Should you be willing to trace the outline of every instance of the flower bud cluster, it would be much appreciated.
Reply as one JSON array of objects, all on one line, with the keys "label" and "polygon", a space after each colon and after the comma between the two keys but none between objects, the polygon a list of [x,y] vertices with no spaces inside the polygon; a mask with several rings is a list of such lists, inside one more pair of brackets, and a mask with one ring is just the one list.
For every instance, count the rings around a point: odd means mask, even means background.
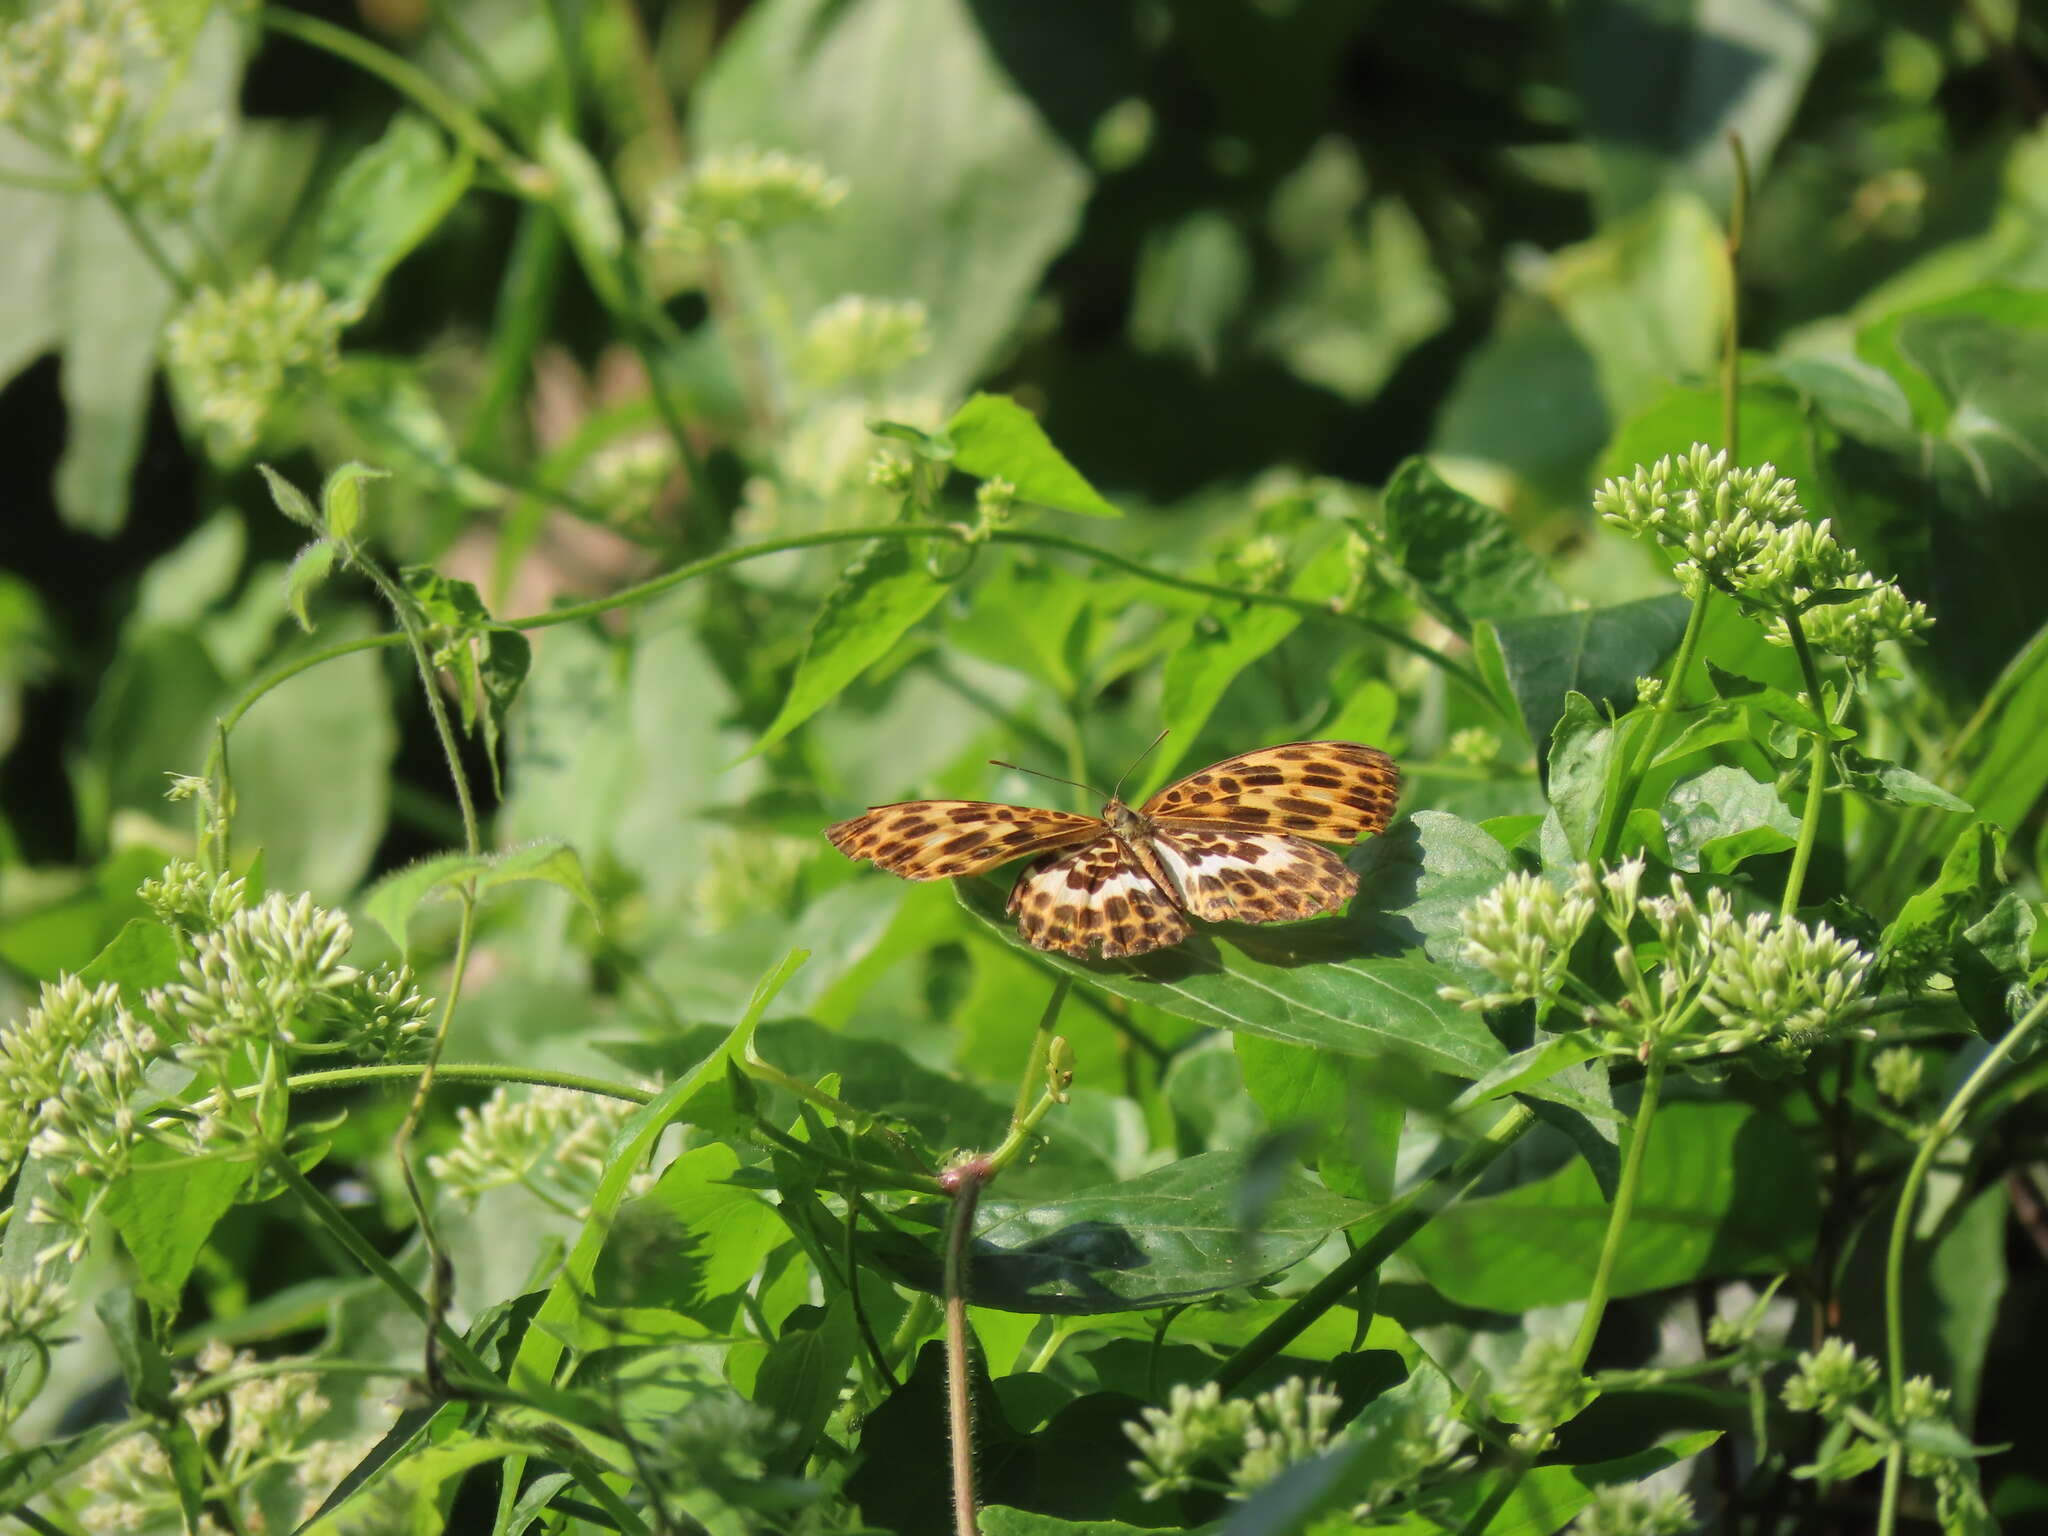
[{"label": "flower bud cluster", "polygon": [[354,935],[346,916],[314,905],[308,893],[293,899],[275,892],[253,908],[236,913],[216,931],[198,937],[193,956],[180,965],[180,980],[150,994],[146,1000],[156,1014],[181,1032],[180,1057],[198,1066],[219,1066],[234,1049],[274,1040],[292,1045],[315,1038],[306,1023],[313,999],[353,983],[359,974],[343,962]]},{"label": "flower bud cluster", "polygon": [[335,371],[340,365],[339,338],[354,312],[332,301],[320,285],[312,280],[285,281],[264,267],[229,293],[204,287],[173,318],[166,330],[166,359],[187,400],[226,458],[242,455],[255,446],[271,413],[305,381]]},{"label": "flower bud cluster", "polygon": [[[1738,919],[1727,891],[1711,888],[1702,904],[1676,874],[1664,896],[1641,895],[1645,864],[1639,857],[1597,874],[1591,865],[1578,865],[1567,887],[1535,874],[1515,873],[1460,913],[1460,959],[1486,973],[1495,985],[1484,993],[1451,985],[1439,989],[1439,996],[1477,1010],[1519,1001],[1562,1003],[1568,993],[1593,1004],[1587,1021],[1617,1034],[1631,1051],[1653,1041],[1668,1044],[1681,1056],[1720,1054],[1761,1046],[1795,1060],[1846,1021],[1870,974],[1872,957],[1828,926],[1762,913]],[[1626,990],[1619,1001],[1600,1000],[1569,976],[1570,953],[1596,911],[1617,941],[1612,963]],[[1656,947],[1639,950],[1634,933],[1644,923],[1655,933]]]},{"label": "flower bud cluster", "polygon": [[[1878,1362],[1861,1358],[1852,1343],[1831,1337],[1818,1350],[1799,1353],[1795,1370],[1782,1389],[1783,1401],[1796,1412],[1813,1412],[1837,1428],[1824,1440],[1816,1463],[1796,1469],[1793,1475],[1833,1483],[1875,1466],[1917,1424],[1949,1425],[1951,1393],[1923,1375],[1902,1382],[1896,1415],[1884,1402]],[[1988,1529],[1980,1485],[1973,1464],[1963,1455],[1947,1455],[1907,1441],[1906,1466],[1911,1475],[1934,1482],[1944,1529]]]},{"label": "flower bud cluster", "polygon": [[712,243],[733,243],[759,237],[781,227],[822,217],[837,207],[847,196],[847,184],[814,162],[782,152],[745,146],[705,156],[655,197],[649,209],[645,236],[651,244],[696,251]]},{"label": "flower bud cluster", "polygon": [[595,1187],[611,1137],[634,1106],[566,1088],[534,1087],[515,1097],[512,1088],[500,1086],[480,1108],[458,1108],[458,1145],[427,1160],[428,1171],[455,1193],[472,1199],[491,1188],[528,1181],[548,1164],[556,1180],[585,1200]]},{"label": "flower bud cluster", "polygon": [[156,106],[161,97],[167,47],[149,7],[140,0],[49,0],[0,30],[0,123],[38,148],[73,164],[88,180],[105,184],[126,202],[174,218],[190,211],[201,176],[212,158],[220,133],[166,130]]},{"label": "flower bud cluster", "polygon": [[1925,1065],[1923,1058],[1909,1046],[1894,1046],[1879,1052],[1872,1062],[1873,1075],[1880,1095],[1900,1106],[1907,1106],[1920,1096],[1924,1083]]},{"label": "flower bud cluster", "polygon": [[1592,1501],[1571,1527],[1572,1536],[1686,1536],[1700,1527],[1692,1498],[1682,1490],[1658,1493],[1638,1484],[1620,1484],[1596,1488]]},{"label": "flower bud cluster", "polygon": [[1798,1412],[1817,1412],[1829,1419],[1840,1418],[1849,1406],[1856,1404],[1877,1386],[1880,1374],[1878,1362],[1860,1357],[1853,1344],[1841,1338],[1828,1338],[1816,1351],[1803,1351],[1798,1355],[1797,1368],[1781,1390],[1786,1406]]},{"label": "flower bud cluster", "polygon": [[1520,1426],[1518,1439],[1540,1445],[1552,1430],[1576,1416],[1591,1399],[1591,1391],[1569,1338],[1541,1336],[1530,1339],[1502,1384],[1498,1394],[1504,1417]]},{"label": "flower bud cluster", "polygon": [[164,924],[194,936],[217,930],[247,906],[246,880],[226,873],[212,874],[190,860],[174,860],[157,876],[144,880],[136,894]]},{"label": "flower bud cluster", "polygon": [[1835,539],[1828,520],[1808,522],[1794,483],[1768,464],[1756,469],[1731,467],[1725,457],[1696,444],[1688,454],[1604,483],[1595,494],[1594,507],[1606,521],[1638,537],[1656,540],[1675,556],[1674,577],[1695,601],[1708,588],[1731,594],[1748,614],[1767,622],[1772,640],[1792,643],[1787,618],[1796,617],[1813,645],[1861,669],[1871,665],[1879,642],[1910,640],[1932,623],[1925,606],[1863,568],[1861,557]]},{"label": "flower bud cluster", "polygon": [[1463,937],[1458,956],[1487,974],[1495,986],[1481,995],[1454,986],[1440,989],[1440,995],[1474,1010],[1501,1006],[1518,1001],[1550,1001],[1560,996],[1567,975],[1572,949],[1596,909],[1589,879],[1581,878],[1568,891],[1539,875],[1520,872],[1508,875],[1494,890],[1465,908],[1459,919]]},{"label": "flower bud cluster", "polygon": [[807,381],[821,387],[878,378],[925,354],[930,345],[927,309],[921,301],[898,301],[851,294],[839,298],[813,315],[805,329],[800,346],[798,370]]},{"label": "flower bud cluster", "polygon": [[1198,1488],[1224,1488],[1241,1497],[1265,1485],[1291,1466],[1326,1449],[1341,1400],[1322,1383],[1294,1378],[1251,1399],[1226,1398],[1214,1381],[1198,1388],[1176,1383],[1166,1408],[1148,1407],[1124,1429],[1140,1454],[1130,1465],[1142,1498],[1152,1500]]}]

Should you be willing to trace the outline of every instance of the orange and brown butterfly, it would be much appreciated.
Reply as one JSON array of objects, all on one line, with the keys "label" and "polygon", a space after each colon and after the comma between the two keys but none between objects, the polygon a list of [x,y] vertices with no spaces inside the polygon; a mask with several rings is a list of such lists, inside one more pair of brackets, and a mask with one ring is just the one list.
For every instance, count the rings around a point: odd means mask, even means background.
[{"label": "orange and brown butterfly", "polygon": [[1399,772],[1386,752],[1352,742],[1310,741],[1273,746],[1226,759],[1164,788],[1134,810],[1112,794],[1097,817],[1039,808],[963,800],[921,800],[881,806],[825,829],[835,848],[907,879],[924,880],[973,875],[1026,856],[1038,855],[1012,889],[1008,907],[1028,944],[1080,957],[1136,955],[1178,943],[1191,932],[1187,917],[1260,923],[1301,920],[1335,910],[1356,894],[1357,876],[1325,843],[1348,844],[1385,828],[1395,807]]}]

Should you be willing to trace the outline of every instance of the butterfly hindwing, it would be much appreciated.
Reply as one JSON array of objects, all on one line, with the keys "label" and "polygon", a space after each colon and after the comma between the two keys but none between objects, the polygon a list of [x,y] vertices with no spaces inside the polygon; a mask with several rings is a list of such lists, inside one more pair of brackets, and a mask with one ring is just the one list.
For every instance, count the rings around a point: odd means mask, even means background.
[{"label": "butterfly hindwing", "polygon": [[1284,833],[1240,831],[1225,826],[1154,825],[1151,845],[1186,911],[1206,921],[1281,922],[1310,918],[1339,908],[1357,892],[1358,877],[1335,853],[1303,838]]},{"label": "butterfly hindwing", "polygon": [[1171,897],[1145,872],[1119,837],[1107,833],[1071,852],[1047,854],[1024,871],[1012,891],[1007,910],[1017,915],[1019,934],[1033,947],[1085,958],[1095,951],[1108,958],[1140,954],[1181,942],[1191,929]]},{"label": "butterfly hindwing", "polygon": [[1394,810],[1399,774],[1391,758],[1381,750],[1355,743],[1312,741],[1270,747],[1226,759],[1162,789],[1138,809],[1147,818],[1252,831],[1286,832],[1324,841],[1352,843],[1364,834],[1383,831]]},{"label": "butterfly hindwing", "polygon": [[1064,848],[1103,833],[1099,819],[1055,810],[974,801],[923,800],[881,806],[826,828],[826,837],[848,857],[869,860],[904,879],[925,880],[972,875],[1031,854]]}]

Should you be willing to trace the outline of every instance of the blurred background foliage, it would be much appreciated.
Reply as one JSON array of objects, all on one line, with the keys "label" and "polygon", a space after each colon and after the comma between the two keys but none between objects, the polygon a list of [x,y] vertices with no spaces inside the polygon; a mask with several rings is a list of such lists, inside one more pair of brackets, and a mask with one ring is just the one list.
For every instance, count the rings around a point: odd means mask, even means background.
[{"label": "blurred background foliage", "polygon": [[[1807,506],[1936,611],[1937,628],[1873,738],[1932,773],[1972,766],[1955,742],[2048,614],[2048,15],[2010,0],[1214,0],[1104,6],[1087,0],[368,1],[301,12],[148,5],[168,46],[132,80],[144,136],[202,135],[190,217],[142,211],[170,269],[225,291],[262,269],[313,282],[347,314],[336,347],[235,439],[167,359],[166,324],[187,300],[120,211],[20,134],[0,134],[0,428],[14,462],[0,563],[0,1014],[36,981],[85,964],[138,908],[133,888],[190,834],[163,775],[199,771],[222,713],[264,671],[388,622],[359,587],[335,581],[314,598],[315,635],[292,625],[283,575],[297,542],[254,473],[261,458],[305,484],[351,457],[391,471],[368,494],[373,539],[401,560],[476,582],[495,614],[531,614],[744,542],[881,520],[892,504],[867,482],[873,418],[936,426],[975,388],[1012,394],[1125,518],[1085,525],[1092,542],[1199,577],[1327,596],[1343,587],[1346,530],[1411,454],[1504,513],[1549,569],[1484,612],[1423,620],[1430,635],[1670,593],[1666,573],[1591,518],[1594,479],[1722,435],[1716,370],[1740,296],[1743,458],[1795,474]],[[1412,657],[1364,652],[1334,625],[1174,592],[1028,550],[983,559],[859,681],[789,738],[753,757],[849,545],[747,564],[602,621],[545,630],[507,734],[494,840],[565,839],[598,888],[602,929],[554,890],[492,906],[457,1026],[460,1056],[616,1071],[595,1045],[735,1017],[761,973],[795,943],[815,952],[777,1010],[902,1048],[902,1065],[1008,1072],[1034,1026],[1040,972],[961,915],[949,891],[857,876],[816,834],[858,805],[933,792],[1043,794],[985,758],[1111,779],[1166,719],[1183,763],[1314,730],[1385,744],[1412,767],[1406,804],[1481,816],[1540,812],[1541,715],[1503,723]],[[237,847],[262,850],[267,885],[343,904],[379,875],[462,835],[421,698],[390,652],[358,652],[265,696],[236,727]],[[1213,1050],[1176,1059],[1160,1095],[1127,1096],[1144,1052],[1189,1038],[1186,1020],[1077,998],[1067,1026],[1088,1063],[1055,1158],[1020,1176],[1065,1184],[1135,1172],[1160,1140],[1227,1145],[1235,1067]],[[752,145],[814,159],[848,189],[830,218],[710,252],[641,241],[666,184],[693,161]],[[802,344],[810,320],[846,294],[922,305],[923,339],[885,372],[836,371]],[[2032,868],[2048,749],[2008,746],[1970,794]],[[452,1239],[475,1295],[511,1295],[532,1255],[489,1234],[551,1221],[510,1190]],[[309,1256],[260,1250],[261,1206],[222,1226],[208,1306],[309,1276]],[[1857,893],[1910,891],[1946,844],[1858,840],[1852,826],[1822,856]],[[425,112],[307,31],[308,16],[409,60],[442,96]],[[384,1156],[395,1110],[364,1109],[337,1137],[394,1227],[405,1215]],[[1729,629],[1708,654],[1787,687],[1791,662]],[[1730,289],[1734,134],[1754,186]],[[1646,673],[1672,638],[1645,609],[1631,650]],[[451,909],[427,907],[416,949],[447,942]],[[1994,1288],[1955,1359],[1981,1359]],[[1407,624],[1410,595],[1385,590],[1372,610]],[[1630,669],[1599,685],[1632,700]]]}]

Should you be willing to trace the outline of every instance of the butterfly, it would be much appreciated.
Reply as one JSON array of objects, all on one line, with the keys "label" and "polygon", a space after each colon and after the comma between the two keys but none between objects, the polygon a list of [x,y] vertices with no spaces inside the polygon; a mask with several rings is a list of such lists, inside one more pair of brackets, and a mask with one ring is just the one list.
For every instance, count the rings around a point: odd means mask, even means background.
[{"label": "butterfly", "polygon": [[1078,957],[1136,955],[1179,943],[1192,932],[1187,917],[1260,923],[1302,920],[1337,909],[1356,893],[1357,876],[1325,843],[1348,844],[1385,828],[1394,809],[1399,775],[1392,758],[1376,748],[1348,742],[1310,741],[1268,747],[1223,760],[1166,787],[1134,809],[1112,794],[1097,817],[1039,808],[963,800],[924,800],[877,806],[824,832],[839,851],[911,880],[970,876],[1034,854],[1007,902],[1027,943]]}]

